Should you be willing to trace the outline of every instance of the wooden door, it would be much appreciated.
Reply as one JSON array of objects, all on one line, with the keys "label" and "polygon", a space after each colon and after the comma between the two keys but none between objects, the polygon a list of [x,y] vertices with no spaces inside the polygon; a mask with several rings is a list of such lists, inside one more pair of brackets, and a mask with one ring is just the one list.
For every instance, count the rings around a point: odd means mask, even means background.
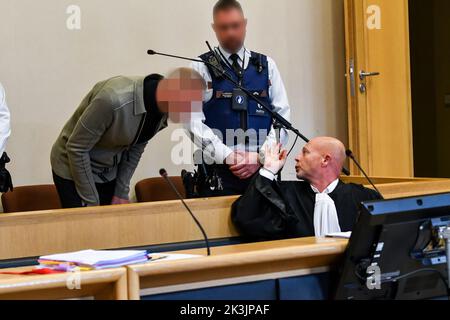
[{"label": "wooden door", "polygon": [[[413,177],[413,158],[410,73],[408,6],[408,0],[344,0],[345,12],[348,111],[349,129],[349,146],[370,176]],[[351,170],[354,175],[359,173],[356,167],[352,165]]]}]

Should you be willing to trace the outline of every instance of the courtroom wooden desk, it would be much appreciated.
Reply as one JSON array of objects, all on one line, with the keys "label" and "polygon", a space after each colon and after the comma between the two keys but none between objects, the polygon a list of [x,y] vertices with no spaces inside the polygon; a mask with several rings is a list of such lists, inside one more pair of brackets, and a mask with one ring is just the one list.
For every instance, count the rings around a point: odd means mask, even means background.
[{"label": "courtroom wooden desk", "polygon": [[[184,207],[179,201],[160,202],[98,207],[40,211],[5,214],[0,214],[0,260],[33,257],[49,254],[89,249],[103,249],[132,248],[171,243],[195,241],[203,238],[201,234]],[[230,207],[237,197],[225,197],[221,198],[187,200],[187,202],[203,225],[211,239],[230,238],[237,237],[238,234],[231,222],[230,215]]]},{"label": "courtroom wooden desk", "polygon": [[[326,273],[335,264],[345,251],[348,241],[343,239],[319,238],[301,238],[293,239],[218,247],[212,249],[212,255],[175,261],[164,262],[164,260],[128,266],[129,299],[138,299],[142,296],[148,296],[210,288],[214,288],[246,283],[255,283],[260,281],[280,279]],[[204,249],[178,251],[177,253],[206,255]]]},{"label": "courtroom wooden desk", "polygon": [[[128,298],[127,277],[127,272],[126,268],[113,268],[115,269],[86,271],[75,273],[70,272],[66,273],[43,275],[12,275],[0,274],[0,300],[24,300],[28,299],[37,300],[76,299],[74,298],[91,298],[103,300],[125,300]],[[30,271],[33,267],[19,267],[21,268],[0,269],[1,272],[15,271],[13,272]]]},{"label": "courtroom wooden desk", "polygon": [[[0,214],[0,260],[13,260],[10,266],[17,266],[15,260],[49,254],[87,249],[109,249],[159,246],[163,244],[182,244],[184,248],[195,247],[203,237],[179,200],[166,202],[144,203],[113,206],[4,214]],[[237,196],[206,199],[194,199],[186,201],[206,229],[209,238],[213,241],[218,240],[222,243],[238,241],[239,235],[231,222],[230,208]],[[450,192],[450,180],[438,179],[390,178],[373,178],[386,199],[435,193]],[[362,182],[362,177],[349,177],[346,181]]]},{"label": "courtroom wooden desk", "polygon": [[[396,183],[419,182],[426,182],[426,181],[430,182],[448,180],[444,178],[423,178],[407,177],[403,178],[399,177],[387,177],[371,176],[370,178],[374,184],[379,185]],[[342,175],[340,179],[346,183],[353,183],[365,185],[369,183],[364,176],[353,176],[355,175],[348,176]]]},{"label": "courtroom wooden desk", "polygon": [[450,192],[450,179],[438,179],[436,180],[422,180],[406,182],[397,182],[385,184],[381,184],[377,185],[378,188],[383,195],[384,195],[385,199],[391,199],[409,197],[442,193]]}]

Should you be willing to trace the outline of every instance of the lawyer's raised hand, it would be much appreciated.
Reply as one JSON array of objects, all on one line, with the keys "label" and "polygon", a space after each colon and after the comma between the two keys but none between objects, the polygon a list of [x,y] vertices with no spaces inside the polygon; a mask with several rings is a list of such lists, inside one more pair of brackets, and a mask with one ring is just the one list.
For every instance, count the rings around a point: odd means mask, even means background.
[{"label": "lawyer's raised hand", "polygon": [[283,149],[281,144],[271,146],[267,145],[266,146],[264,150],[265,154],[264,161],[264,168],[274,174],[278,174],[278,173],[284,166],[286,162],[287,158],[287,150]]}]

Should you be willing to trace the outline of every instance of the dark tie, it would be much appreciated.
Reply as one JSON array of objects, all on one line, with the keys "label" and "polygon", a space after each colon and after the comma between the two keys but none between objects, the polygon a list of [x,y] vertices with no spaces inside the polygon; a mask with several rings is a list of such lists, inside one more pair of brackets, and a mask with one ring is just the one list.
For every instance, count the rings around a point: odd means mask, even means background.
[{"label": "dark tie", "polygon": [[239,63],[239,58],[238,54],[235,53],[230,56],[230,60],[231,59],[233,63],[232,64],[233,69],[238,76],[241,77],[242,75],[242,69],[240,64]]}]

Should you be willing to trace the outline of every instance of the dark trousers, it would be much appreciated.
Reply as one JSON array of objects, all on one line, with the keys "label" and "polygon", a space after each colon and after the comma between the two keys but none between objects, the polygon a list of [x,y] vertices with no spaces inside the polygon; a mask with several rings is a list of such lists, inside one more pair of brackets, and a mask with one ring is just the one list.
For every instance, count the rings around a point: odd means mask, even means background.
[{"label": "dark trousers", "polygon": [[[60,177],[53,172],[53,178],[60,200],[61,204],[63,208],[72,208],[83,207],[83,202],[76,189],[74,181],[65,179]],[[114,180],[110,182],[96,184],[96,188],[99,195],[100,201],[100,205],[110,205],[115,191],[116,181]]]}]

